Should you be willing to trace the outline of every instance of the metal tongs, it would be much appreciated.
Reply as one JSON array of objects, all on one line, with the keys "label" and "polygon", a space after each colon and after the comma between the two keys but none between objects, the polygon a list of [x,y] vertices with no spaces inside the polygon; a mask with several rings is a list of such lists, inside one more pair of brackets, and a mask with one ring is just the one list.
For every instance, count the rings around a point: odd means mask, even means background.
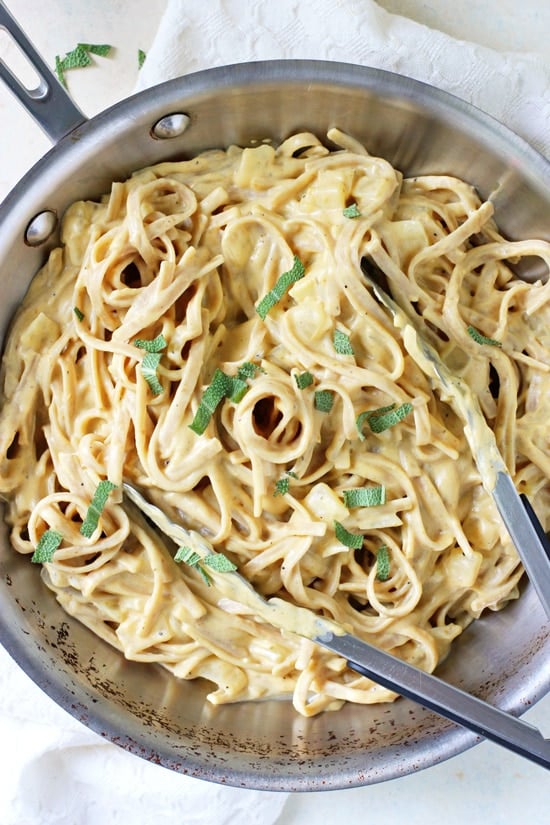
[{"label": "metal tongs", "polygon": [[395,326],[399,329],[405,348],[411,357],[431,381],[433,385],[451,405],[464,424],[464,432],[485,488],[492,497],[513,542],[527,574],[545,610],[546,614],[550,620],[550,543],[527,497],[518,493],[497,445],[494,433],[487,423],[479,405],[478,400],[467,384],[452,373],[419,329],[419,321],[410,317],[383,288],[376,278],[380,272],[376,264],[363,260],[362,270],[376,297],[390,312]]},{"label": "metal tongs", "polygon": [[[277,628],[305,637],[345,658],[350,668],[389,689],[407,697],[481,736],[491,740],[543,767],[550,769],[550,740],[545,739],[537,728],[500,710],[428,673],[381,650],[348,633],[338,624],[307,609],[296,606],[277,598],[265,599],[256,592],[248,581],[236,572],[209,572],[221,597],[218,602],[219,607],[251,614]],[[215,551],[204,536],[170,520],[162,510],[148,501],[131,484],[123,483],[124,494],[143,514],[177,545],[188,546],[202,558]]]}]

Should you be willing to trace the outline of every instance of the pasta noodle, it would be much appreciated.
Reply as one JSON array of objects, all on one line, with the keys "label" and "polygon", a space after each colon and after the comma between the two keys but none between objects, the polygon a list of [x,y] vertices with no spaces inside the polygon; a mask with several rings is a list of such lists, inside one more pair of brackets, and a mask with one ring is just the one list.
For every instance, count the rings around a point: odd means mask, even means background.
[{"label": "pasta noodle", "polygon": [[[189,160],[159,163],[117,183],[100,202],[76,202],[65,214],[61,243],[32,283],[7,338],[2,369],[3,400],[0,421],[0,483],[14,550],[31,556],[47,530],[60,538],[52,557],[42,564],[42,577],[65,610],[132,660],[161,664],[178,677],[212,682],[208,698],[213,704],[287,696],[304,716],[339,708],[343,702],[372,703],[394,700],[392,692],[349,670],[342,659],[291,633],[279,631],[244,611],[224,609],[214,581],[205,580],[198,567],[174,560],[175,548],[125,504],[119,488],[127,479],[175,519],[204,535],[264,597],[275,595],[338,621],[351,632],[431,672],[463,629],[486,609],[497,610],[518,596],[522,568],[493,504],[483,488],[459,420],[408,355],[390,318],[369,290],[360,268],[363,258],[384,272],[393,293],[408,311],[421,313],[445,361],[476,393],[519,490],[529,495],[545,527],[549,527],[550,284],[516,279],[510,265],[527,255],[550,264],[550,245],[542,241],[506,241],[493,222],[491,202],[482,202],[471,185],[448,175],[407,178],[349,136],[332,129],[328,148],[310,133],[296,134],[281,144],[209,151]],[[116,486],[86,536],[80,529],[101,480]]]}]

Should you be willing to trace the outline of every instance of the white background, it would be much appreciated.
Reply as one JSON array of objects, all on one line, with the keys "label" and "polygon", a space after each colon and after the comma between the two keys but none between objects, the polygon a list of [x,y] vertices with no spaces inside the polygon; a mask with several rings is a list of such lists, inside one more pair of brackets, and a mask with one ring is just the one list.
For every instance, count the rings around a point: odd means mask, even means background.
[{"label": "white background", "polygon": [[[550,822],[550,784],[547,772],[491,744],[485,742],[469,752],[419,774],[376,786],[321,794],[297,794],[288,799],[278,822],[283,825],[336,823],[345,820],[431,825],[443,821],[447,825],[518,825]],[[166,4],[163,0],[10,0],[5,4],[22,25],[50,65],[79,41],[113,44],[117,49],[109,59],[96,58],[94,67],[68,74],[70,92],[83,111],[90,116],[131,93],[138,77],[137,49],[148,50]],[[540,0],[470,0],[379,0],[379,5],[454,36],[500,50],[537,52],[548,61],[550,25],[550,4]],[[36,819],[20,821],[13,817],[17,804],[3,818],[9,825],[43,825],[47,822],[62,825],[95,825],[126,821],[113,815],[115,803],[125,791],[117,785],[117,764],[129,765],[137,783],[144,781],[159,792],[158,815],[151,819],[133,814],[130,825],[191,821],[183,813],[180,796],[174,789],[174,777],[163,769],[141,765],[141,761],[107,744],[103,746],[106,761],[112,762],[112,788],[105,787],[92,813],[87,809],[85,820],[78,815],[78,799],[74,800],[69,818],[47,808],[47,789],[39,790],[45,797]],[[48,139],[0,84],[0,200],[32,164],[49,148]],[[8,673],[15,667],[4,652],[0,650],[0,710],[5,710],[0,733],[0,786],[9,780],[9,742],[17,741],[18,719],[7,720],[6,708],[14,707],[13,698],[5,695]],[[524,716],[550,735],[550,696]],[[47,706],[49,701],[20,673],[16,675],[25,702]],[[21,737],[44,737],[44,730],[21,723]],[[13,49],[0,31],[0,57],[13,60]],[[52,718],[63,724],[64,712],[51,708]],[[221,825],[226,819],[211,819],[207,825]],[[70,765],[59,763],[70,779]],[[86,779],[81,777],[82,788],[86,787]]]}]

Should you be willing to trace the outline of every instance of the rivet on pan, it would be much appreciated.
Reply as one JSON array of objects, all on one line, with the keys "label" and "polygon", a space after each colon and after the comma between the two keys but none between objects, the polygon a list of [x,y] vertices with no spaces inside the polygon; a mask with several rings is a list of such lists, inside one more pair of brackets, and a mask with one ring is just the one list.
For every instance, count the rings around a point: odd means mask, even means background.
[{"label": "rivet on pan", "polygon": [[152,129],[152,135],[159,139],[169,139],[180,136],[186,130],[190,123],[190,117],[183,113],[173,113],[163,117],[156,122]]},{"label": "rivet on pan", "polygon": [[25,231],[25,241],[27,245],[34,247],[40,246],[43,243],[48,240],[55,230],[57,225],[57,215],[52,210],[44,210],[36,215],[29,223]]}]

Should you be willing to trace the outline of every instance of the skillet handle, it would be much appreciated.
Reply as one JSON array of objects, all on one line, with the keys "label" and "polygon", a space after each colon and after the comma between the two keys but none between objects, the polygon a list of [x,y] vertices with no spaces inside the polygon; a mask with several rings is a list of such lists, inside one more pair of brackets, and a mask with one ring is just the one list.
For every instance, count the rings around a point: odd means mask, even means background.
[{"label": "skillet handle", "polygon": [[14,95],[45,132],[51,140],[55,143],[76,127],[85,122],[87,118],[75,104],[14,19],[0,0],[0,29],[8,33],[32,66],[38,77],[38,85],[34,88],[27,88],[10,68],[0,56],[0,77]]}]

